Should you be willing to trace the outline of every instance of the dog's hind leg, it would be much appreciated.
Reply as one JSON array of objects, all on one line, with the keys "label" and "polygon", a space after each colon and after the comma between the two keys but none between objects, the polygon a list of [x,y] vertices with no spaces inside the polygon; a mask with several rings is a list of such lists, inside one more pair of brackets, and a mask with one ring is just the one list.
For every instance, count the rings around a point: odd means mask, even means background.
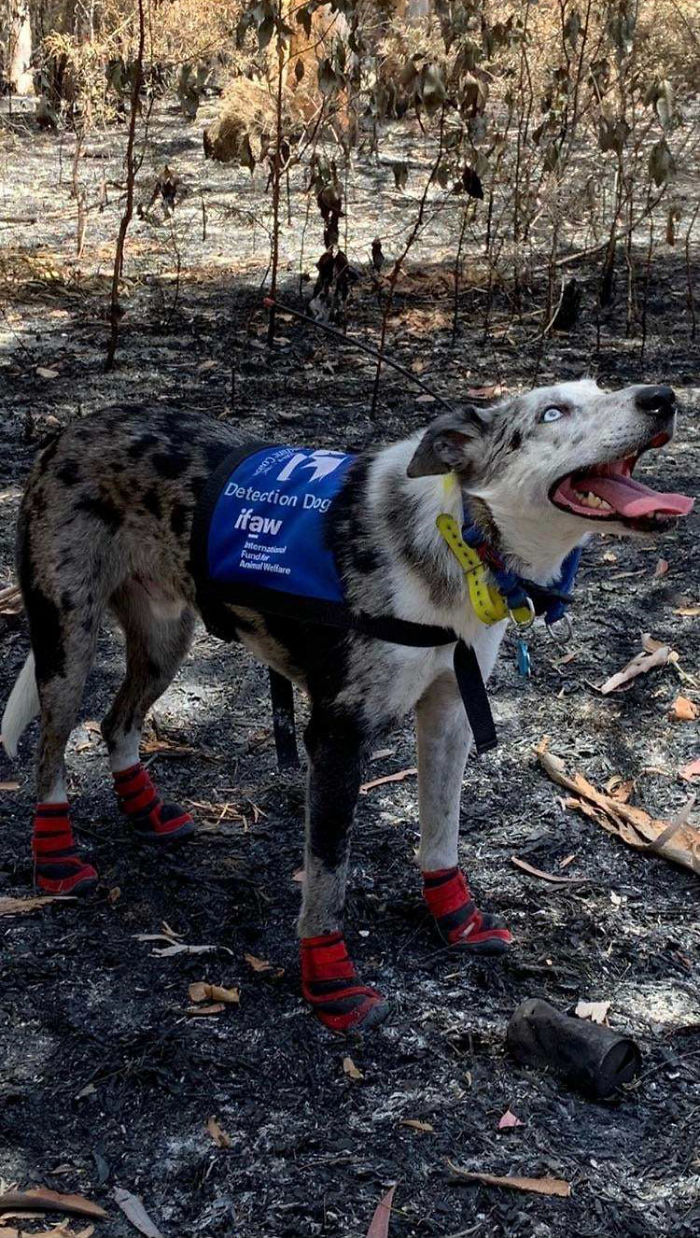
[{"label": "dog's hind leg", "polygon": [[512,938],[504,924],[495,917],[478,911],[464,875],[458,867],[458,842],[462,780],[472,736],[454,675],[446,674],[433,682],[419,701],[416,708],[419,790],[419,806],[421,834],[419,862],[423,877],[423,892],[441,938],[448,945],[479,954],[501,953],[509,947]]},{"label": "dog's hind leg", "polygon": [[24,592],[36,665],[36,677],[40,708],[40,735],[38,756],[37,801],[32,843],[35,865],[35,883],[42,890],[52,894],[85,893],[97,883],[97,872],[79,856],[73,836],[67,799],[64,766],[65,746],[77,719],[87,676],[93,661],[101,611],[92,594],[78,587],[73,594],[69,587],[60,589],[55,599],[43,579],[40,585],[36,580]]},{"label": "dog's hind leg", "polygon": [[113,704],[102,725],[120,807],[128,817],[136,834],[147,841],[166,843],[181,839],[193,833],[194,823],[189,813],[177,804],[163,802],[148,774],[140,762],[139,747],[143,722],[148,711],[170,684],[188,651],[193,635],[195,619],[192,610],[183,603],[156,598],[139,580],[131,579],[121,585],[109,601],[126,635],[126,675]]},{"label": "dog's hind leg", "polygon": [[376,990],[360,984],[345,945],[342,928],[348,860],[349,840],[361,779],[361,738],[352,722],[343,722],[315,707],[305,734],[309,763],[303,899],[298,929],[301,941],[302,993],[322,1023],[332,1030],[340,1032],[369,1027],[381,1021],[389,1010],[387,1004]]}]

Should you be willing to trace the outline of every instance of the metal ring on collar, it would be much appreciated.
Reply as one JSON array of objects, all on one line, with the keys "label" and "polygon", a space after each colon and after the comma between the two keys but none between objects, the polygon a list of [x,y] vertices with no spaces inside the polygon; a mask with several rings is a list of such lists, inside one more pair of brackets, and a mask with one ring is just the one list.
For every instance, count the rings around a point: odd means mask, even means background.
[{"label": "metal ring on collar", "polygon": [[[569,644],[573,636],[573,626],[570,617],[565,614],[558,619],[551,623],[546,623],[546,628],[549,635],[555,642],[561,646],[565,646]],[[558,625],[563,625],[562,630],[558,630]]]},{"label": "metal ring on collar", "polygon": [[[517,619],[513,608],[508,607],[508,612],[509,616],[516,627],[521,632],[530,629],[535,622],[536,614],[534,605],[530,597],[526,596],[524,605],[526,606],[529,612],[529,618],[521,622]],[[524,608],[520,606],[514,609],[520,610]]]}]

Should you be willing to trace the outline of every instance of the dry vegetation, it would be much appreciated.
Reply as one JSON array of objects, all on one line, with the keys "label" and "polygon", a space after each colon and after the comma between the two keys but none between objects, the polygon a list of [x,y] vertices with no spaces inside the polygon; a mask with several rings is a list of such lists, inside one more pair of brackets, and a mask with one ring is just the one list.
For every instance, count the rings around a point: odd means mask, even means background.
[{"label": "dry vegetation", "polygon": [[[89,207],[79,189],[79,161],[86,136],[124,121],[134,109],[134,141],[144,144],[155,98],[175,91],[185,124],[193,124],[203,100],[222,94],[217,116],[204,133],[205,154],[248,168],[259,185],[259,205],[250,223],[269,232],[273,290],[280,259],[280,202],[286,184],[316,199],[321,192],[336,194],[335,219],[344,218],[341,249],[353,243],[353,170],[368,157],[391,162],[397,190],[404,194],[406,259],[438,215],[452,233],[455,331],[462,280],[486,289],[483,330],[488,334],[494,289],[506,289],[515,313],[538,311],[544,332],[576,316],[576,289],[564,289],[572,255],[593,255],[599,266],[598,307],[611,303],[616,272],[625,289],[628,334],[644,333],[646,297],[656,256],[671,246],[690,253],[698,206],[697,82],[700,71],[700,25],[694,0],[542,0],[540,4],[487,0],[392,5],[383,0],[340,0],[332,5],[278,0],[242,3],[143,0],[144,62],[138,65],[139,6],[128,0],[108,0],[99,7],[41,2],[35,14],[37,115],[44,127],[76,132],[72,194],[76,201],[79,252]],[[409,157],[396,158],[393,122],[398,120],[408,140]],[[321,202],[326,244],[334,253],[341,240],[337,227],[329,233]],[[688,268],[688,308],[695,332],[693,281]]]}]

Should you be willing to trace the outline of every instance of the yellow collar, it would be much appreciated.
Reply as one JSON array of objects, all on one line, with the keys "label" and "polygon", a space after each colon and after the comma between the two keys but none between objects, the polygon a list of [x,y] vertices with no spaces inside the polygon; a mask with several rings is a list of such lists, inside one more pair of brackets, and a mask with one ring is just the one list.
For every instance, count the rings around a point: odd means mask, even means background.
[{"label": "yellow collar", "polygon": [[487,568],[476,550],[467,545],[461,534],[460,525],[454,517],[446,513],[442,513],[435,519],[438,530],[462,569],[467,584],[471,605],[479,620],[486,625],[490,626],[510,616],[518,627],[523,628],[530,626],[534,618],[534,610],[531,606],[518,607],[511,611],[500,590],[490,582]]}]

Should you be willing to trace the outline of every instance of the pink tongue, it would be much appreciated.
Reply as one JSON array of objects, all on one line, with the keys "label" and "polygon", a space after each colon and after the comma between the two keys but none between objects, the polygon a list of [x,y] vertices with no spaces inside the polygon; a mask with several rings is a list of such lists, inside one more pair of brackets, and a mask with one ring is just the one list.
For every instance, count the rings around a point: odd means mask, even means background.
[{"label": "pink tongue", "polygon": [[679,516],[687,516],[694,506],[694,499],[681,494],[656,492],[634,479],[620,476],[610,477],[599,477],[593,476],[579,482],[577,489],[589,491],[608,502],[617,513],[627,518],[637,518],[649,515],[664,514]]}]

